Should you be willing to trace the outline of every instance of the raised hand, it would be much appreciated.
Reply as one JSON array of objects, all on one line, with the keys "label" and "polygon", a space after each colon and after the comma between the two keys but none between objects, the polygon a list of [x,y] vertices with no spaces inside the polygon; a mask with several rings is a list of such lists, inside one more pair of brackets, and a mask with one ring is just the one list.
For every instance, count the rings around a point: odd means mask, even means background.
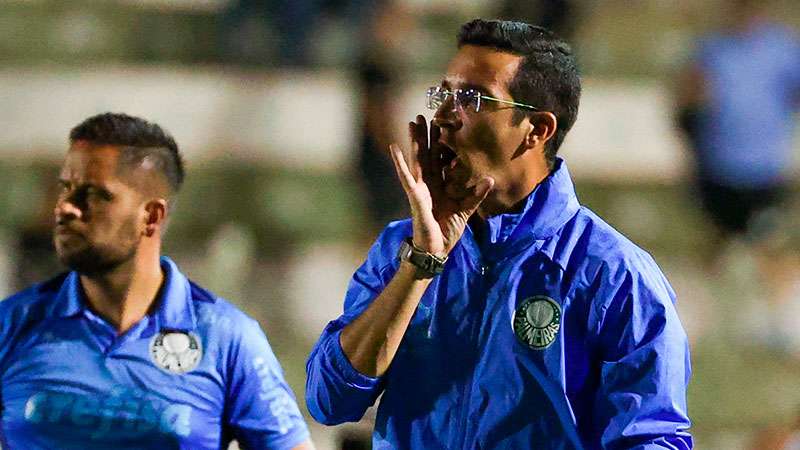
[{"label": "raised hand", "polygon": [[418,115],[415,122],[409,122],[409,132],[411,143],[409,152],[396,144],[390,144],[390,151],[398,177],[408,197],[412,216],[414,245],[426,251],[442,256],[449,253],[463,234],[468,220],[488,194],[494,185],[494,179],[485,176],[472,186],[465,185],[455,189],[451,186],[447,190],[443,177],[442,151],[438,141],[441,130],[431,122],[430,133],[424,116]]}]

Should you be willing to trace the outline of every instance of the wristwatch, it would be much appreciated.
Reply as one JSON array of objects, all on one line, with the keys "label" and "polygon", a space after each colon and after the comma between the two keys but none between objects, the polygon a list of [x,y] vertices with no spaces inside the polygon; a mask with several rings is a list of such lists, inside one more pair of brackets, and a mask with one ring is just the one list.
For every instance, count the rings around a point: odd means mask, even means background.
[{"label": "wristwatch", "polygon": [[443,272],[445,264],[447,260],[447,256],[439,257],[415,246],[411,237],[407,237],[401,244],[398,252],[398,256],[401,261],[407,261],[417,268],[417,275],[423,278],[431,278]]}]

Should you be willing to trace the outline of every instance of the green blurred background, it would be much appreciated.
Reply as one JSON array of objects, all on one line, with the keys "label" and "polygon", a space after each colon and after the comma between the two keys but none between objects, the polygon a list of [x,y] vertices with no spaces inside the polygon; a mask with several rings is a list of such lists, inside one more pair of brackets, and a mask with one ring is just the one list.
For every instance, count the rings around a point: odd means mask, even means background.
[{"label": "green blurred background", "polygon": [[[69,129],[89,115],[109,110],[139,115],[172,130],[188,161],[188,178],[167,238],[166,251],[197,281],[236,303],[261,321],[298,397],[302,402],[305,358],[326,321],[338,315],[348,279],[384,220],[403,217],[405,207],[390,172],[377,180],[389,186],[377,189],[366,180],[371,173],[358,164],[365,130],[381,130],[381,140],[403,140],[404,123],[424,111],[424,87],[437,83],[454,48],[456,30],[466,19],[501,15],[500,3],[480,0],[312,1],[268,0],[0,0],[0,180],[0,291],[5,295],[60,270],[48,245],[54,188]],[[589,0],[572,2],[569,32],[586,80],[579,120],[561,151],[576,179],[580,200],[654,255],[678,292],[678,308],[692,343],[694,371],[689,400],[698,449],[750,449],[754,434],[793,423],[800,411],[800,267],[797,255],[797,201],[789,202],[772,261],[788,286],[778,294],[758,276],[758,257],[745,241],[714,248],[713,228],[700,208],[691,180],[691,158],[673,124],[671,93],[676,73],[691,54],[696,37],[718,25],[720,1],[660,0]],[[800,3],[787,0],[770,3],[772,13],[788,24],[800,24]],[[345,427],[314,426],[312,430],[319,449],[334,448]],[[384,72],[375,88],[365,83],[364,68],[377,62]],[[708,254],[719,254],[721,263],[708,269]],[[536,2],[516,2],[534,16]],[[369,194],[384,199],[377,212]]]}]

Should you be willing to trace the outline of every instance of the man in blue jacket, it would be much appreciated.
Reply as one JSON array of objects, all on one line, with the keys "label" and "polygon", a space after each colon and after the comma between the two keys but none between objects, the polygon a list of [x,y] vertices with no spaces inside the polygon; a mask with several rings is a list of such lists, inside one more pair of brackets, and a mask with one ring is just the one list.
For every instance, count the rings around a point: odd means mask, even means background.
[{"label": "man in blue jacket", "polygon": [[60,260],[73,271],[29,288],[0,303],[0,448],[29,450],[46,449],[222,449],[234,438],[245,449],[311,449],[308,431],[279,365],[258,323],[224,300],[190,282],[170,259],[160,256],[161,237],[185,172],[174,139],[157,125],[123,114],[102,114],[88,119],[71,130],[69,150],[60,175],[60,193],[55,208],[54,244]]},{"label": "man in blue jacket", "polygon": [[422,115],[410,124],[411,150],[392,145],[391,154],[412,210],[412,219],[389,224],[353,277],[345,299],[344,314],[326,326],[308,361],[307,402],[311,414],[324,425],[358,420],[382,393],[373,436],[374,448],[492,449],[497,448],[572,449],[691,449],[685,394],[690,372],[687,339],[674,309],[675,294],[651,257],[578,203],[566,164],[555,153],[576,118],[580,93],[580,78],[569,47],[545,29],[521,23],[475,20],[462,26],[456,53],[441,84],[428,90],[428,106],[436,111],[429,129]]}]

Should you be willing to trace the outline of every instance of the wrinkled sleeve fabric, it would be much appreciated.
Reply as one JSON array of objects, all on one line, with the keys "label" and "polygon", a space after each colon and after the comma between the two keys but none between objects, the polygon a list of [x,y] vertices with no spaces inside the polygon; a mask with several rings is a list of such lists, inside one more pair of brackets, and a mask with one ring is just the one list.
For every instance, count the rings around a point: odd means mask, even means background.
[{"label": "wrinkled sleeve fabric", "polygon": [[309,412],[319,423],[331,425],[360,420],[368,408],[373,405],[383,388],[382,378],[378,377],[371,377],[358,372],[344,354],[340,342],[341,330],[360,315],[383,290],[397,270],[397,263],[394,257],[400,242],[406,234],[410,235],[410,228],[401,222],[389,225],[371,248],[365,261],[352,277],[345,297],[344,312],[341,316],[327,325],[311,353],[307,363],[306,401]]},{"label": "wrinkled sleeve fabric", "polygon": [[637,255],[634,262],[618,269],[609,279],[604,288],[598,339],[602,360],[600,364],[600,384],[596,395],[593,417],[595,432],[603,449],[612,450],[630,449],[645,450],[667,449],[686,450],[693,448],[686,402],[686,391],[691,372],[689,351],[687,338],[674,307],[675,295],[668,282],[649,255]]},{"label": "wrinkled sleeve fabric", "polygon": [[309,438],[309,433],[292,391],[286,382],[281,368],[262,330],[255,320],[248,318],[237,324],[236,337],[232,343],[230,366],[229,370],[230,376],[227,398],[228,411],[226,415],[227,427],[242,449],[274,449],[278,450],[291,449]]}]

